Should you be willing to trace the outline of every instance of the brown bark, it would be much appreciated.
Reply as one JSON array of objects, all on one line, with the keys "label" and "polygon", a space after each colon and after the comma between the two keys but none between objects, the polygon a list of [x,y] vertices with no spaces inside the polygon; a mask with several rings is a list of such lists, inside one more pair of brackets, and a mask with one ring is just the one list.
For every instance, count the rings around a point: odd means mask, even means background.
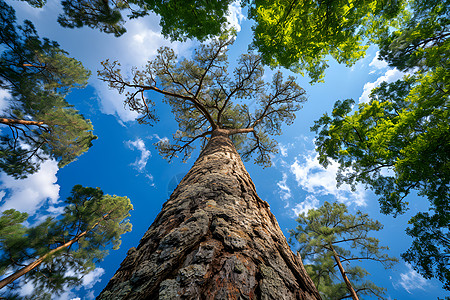
[{"label": "brown bark", "polygon": [[340,260],[331,243],[329,245],[331,250],[332,250],[334,258],[337,264],[344,281],[351,295],[353,300],[359,300],[359,299],[348,278]]},{"label": "brown bark", "polygon": [[300,259],[293,254],[275,218],[269,209],[269,205],[258,197],[253,183],[225,130],[214,130],[210,141],[186,176],[182,180],[140,242],[138,247],[130,249],[127,256],[98,299],[165,299],[169,300],[182,299],[303,299],[320,299],[318,292],[306,272]]},{"label": "brown bark", "polygon": [[16,119],[0,118],[0,123],[7,125],[13,124],[28,125],[34,125],[39,126],[44,125],[44,122],[38,121],[33,121]]}]

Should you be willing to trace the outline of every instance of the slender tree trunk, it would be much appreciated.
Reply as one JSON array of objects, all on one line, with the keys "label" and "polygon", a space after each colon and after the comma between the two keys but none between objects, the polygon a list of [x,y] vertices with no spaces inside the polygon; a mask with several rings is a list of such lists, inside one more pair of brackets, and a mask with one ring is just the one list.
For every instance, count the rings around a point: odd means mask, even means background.
[{"label": "slender tree trunk", "polygon": [[182,299],[303,299],[321,299],[312,281],[307,274],[300,259],[293,254],[275,218],[269,209],[269,205],[258,197],[253,183],[233,145],[225,132],[219,129],[213,132],[211,139],[192,168],[180,183],[136,248],[131,248],[121,266],[97,299],[165,299],[169,300]]},{"label": "slender tree trunk", "polygon": [[348,278],[340,260],[331,243],[329,245],[333,253],[334,258],[337,264],[344,281],[351,295],[353,300],[359,300],[359,299]]},{"label": "slender tree trunk", "polygon": [[112,211],[102,217],[102,219],[97,222],[89,229],[79,234],[75,237],[69,241],[58,247],[50,251],[24,267],[18,270],[12,274],[0,281],[0,290],[8,284],[11,283],[40,265],[44,261],[55,253],[70,246],[78,241],[92,230],[102,221],[106,219],[111,213]]}]

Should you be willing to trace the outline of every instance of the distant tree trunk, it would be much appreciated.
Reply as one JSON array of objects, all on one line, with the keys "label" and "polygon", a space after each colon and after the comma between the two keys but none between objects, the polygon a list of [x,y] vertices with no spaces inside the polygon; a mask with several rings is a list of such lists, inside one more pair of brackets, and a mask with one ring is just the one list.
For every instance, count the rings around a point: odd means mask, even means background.
[{"label": "distant tree trunk", "polygon": [[226,130],[217,129],[191,169],[178,186],[140,242],[139,247],[130,249],[127,256],[98,299],[254,299],[321,299],[317,290],[304,269],[301,259],[293,254],[274,216],[269,209],[269,205],[258,197],[253,183],[231,141]]},{"label": "distant tree trunk", "polygon": [[329,246],[333,254],[335,260],[337,264],[344,281],[350,293],[353,300],[359,300],[359,299],[348,278],[340,260],[339,257],[333,247],[331,243],[329,243]]}]

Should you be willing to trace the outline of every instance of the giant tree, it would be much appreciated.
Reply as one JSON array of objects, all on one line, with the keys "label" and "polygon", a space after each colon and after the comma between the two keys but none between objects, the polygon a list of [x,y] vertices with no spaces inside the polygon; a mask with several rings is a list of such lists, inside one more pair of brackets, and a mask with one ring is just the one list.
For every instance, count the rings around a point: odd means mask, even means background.
[{"label": "giant tree", "polygon": [[32,23],[26,20],[23,25],[17,25],[14,10],[2,0],[0,0],[0,43],[1,47],[0,64],[0,88],[8,91],[7,109],[0,113],[0,123],[4,126],[1,133],[0,156],[0,168],[8,174],[17,177],[24,177],[36,171],[43,160],[50,158],[57,160],[59,167],[66,165],[83,153],[92,145],[91,141],[96,138],[92,133],[92,123],[66,102],[65,97],[72,87],[84,87],[87,83],[90,72],[84,68],[80,62],[67,56],[66,52],[59,48],[58,43],[39,38]]},{"label": "giant tree", "polygon": [[202,297],[210,299],[260,299],[321,299],[306,272],[300,259],[292,253],[267,203],[258,197],[253,183],[240,158],[249,159],[255,152],[255,161],[264,165],[270,165],[270,154],[276,151],[276,143],[269,136],[281,133],[282,124],[291,124],[301,103],[305,101],[304,90],[297,85],[292,77],[284,81],[280,72],[275,73],[271,83],[267,84],[263,81],[264,70],[259,56],[251,53],[242,55],[232,76],[228,75],[227,48],[233,43],[233,38],[222,36],[196,50],[192,59],[178,59],[173,50],[165,47],[159,49],[157,57],[142,70],[133,69],[130,80],[122,76],[119,63],[106,61],[103,70],[99,71],[100,78],[122,93],[127,92],[126,102],[130,108],[141,114],[140,123],[152,123],[158,120],[150,95],[160,94],[171,108],[179,127],[173,136],[173,142],[159,142],[158,147],[163,156],[169,159],[182,155],[185,159],[190,155],[195,143],[200,143],[202,150],[194,165],[172,194],[136,248],[132,248],[114,276],[100,295],[98,299],[196,299]]},{"label": "giant tree", "polygon": [[14,281],[24,276],[26,281],[31,281],[35,289],[42,293],[46,292],[55,293],[63,292],[66,288],[80,283],[82,276],[92,271],[97,263],[108,253],[107,247],[112,244],[114,249],[118,249],[121,242],[120,238],[122,234],[131,231],[131,225],[127,219],[132,206],[128,198],[106,195],[98,188],[91,188],[77,185],[72,188],[71,196],[66,199],[64,213],[56,218],[48,218],[38,225],[25,227],[23,223],[27,220],[28,214],[19,212],[13,209],[5,211],[0,218],[0,274],[5,276],[0,282],[0,289],[10,287]]},{"label": "giant tree", "polygon": [[312,129],[317,132],[316,146],[319,153],[319,162],[326,167],[332,158],[341,166],[337,181],[351,184],[362,183],[373,189],[379,197],[382,212],[396,214],[405,212],[408,208],[407,197],[416,190],[420,196],[426,197],[430,203],[430,212],[419,213],[409,221],[412,226],[406,232],[414,238],[412,247],[401,256],[426,278],[437,277],[444,283],[444,288],[449,289],[450,275],[448,210],[450,206],[450,97],[449,20],[450,1],[434,1],[416,0],[411,6],[411,16],[402,29],[393,32],[382,40],[380,54],[392,66],[409,73],[403,79],[393,83],[384,83],[372,91],[369,103],[359,103],[356,109],[353,108],[354,100],[348,99],[336,103],[331,115],[325,114]]},{"label": "giant tree", "polygon": [[[303,259],[308,260],[311,264],[306,265],[307,271],[324,299],[343,299],[348,298],[361,299],[365,296],[375,296],[379,299],[384,299],[385,289],[377,286],[369,280],[362,280],[368,273],[365,269],[354,264],[359,261],[366,260],[380,262],[386,267],[391,267],[397,260],[388,256],[383,252],[389,248],[379,245],[379,240],[370,236],[370,231],[380,231],[383,227],[380,223],[369,218],[367,214],[358,211],[354,214],[350,214],[345,204],[331,203],[325,202],[322,206],[316,209],[312,209],[305,213],[300,214],[297,219],[298,225],[295,229],[291,231],[291,236],[295,238],[296,244],[299,248],[299,252]],[[339,269],[340,275],[337,275]]]}]

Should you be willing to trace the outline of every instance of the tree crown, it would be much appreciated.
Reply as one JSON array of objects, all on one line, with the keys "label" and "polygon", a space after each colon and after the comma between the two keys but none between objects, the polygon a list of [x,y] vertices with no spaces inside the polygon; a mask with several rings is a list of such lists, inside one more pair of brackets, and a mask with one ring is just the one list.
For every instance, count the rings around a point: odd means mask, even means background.
[{"label": "tree crown", "polygon": [[171,159],[181,153],[186,160],[193,150],[192,143],[198,139],[205,143],[210,135],[217,129],[231,136],[243,159],[247,159],[256,151],[255,161],[266,166],[270,165],[270,153],[276,152],[276,143],[268,136],[281,134],[282,123],[291,124],[295,117],[295,112],[301,108],[301,103],[306,100],[304,90],[295,83],[295,78],[291,77],[284,81],[281,72],[275,72],[271,84],[266,84],[263,79],[264,72],[260,56],[252,53],[242,55],[231,77],[228,72],[227,49],[234,41],[234,36],[223,35],[206,45],[202,45],[195,52],[192,60],[184,59],[179,60],[172,49],[165,47],[159,48],[157,57],[142,70],[133,69],[131,78],[127,79],[122,76],[119,62],[104,61],[103,70],[98,71],[99,77],[121,93],[126,92],[126,103],[131,109],[140,113],[139,122],[149,124],[158,120],[154,107],[154,102],[146,97],[146,90],[164,95],[164,101],[170,105],[180,129],[173,135],[174,144],[164,140],[157,144],[161,154],[166,158]]},{"label": "tree crown", "polygon": [[[33,282],[35,289],[44,292],[58,293],[64,291],[68,286],[72,286],[80,283],[81,277],[94,269],[97,262],[103,259],[108,252],[106,248],[112,243],[114,249],[118,249],[121,241],[120,236],[124,233],[131,231],[131,225],[126,218],[130,216],[129,211],[133,208],[128,198],[106,195],[98,188],[92,188],[75,185],[72,190],[71,196],[67,198],[63,214],[56,218],[48,218],[43,222],[34,226],[26,227],[22,224],[27,220],[28,215],[11,209],[4,212],[0,218],[0,243],[2,250],[0,254],[0,274],[13,270],[14,272],[33,261],[45,257],[41,264],[25,274],[25,280]],[[61,248],[57,252],[53,250]]]}]

